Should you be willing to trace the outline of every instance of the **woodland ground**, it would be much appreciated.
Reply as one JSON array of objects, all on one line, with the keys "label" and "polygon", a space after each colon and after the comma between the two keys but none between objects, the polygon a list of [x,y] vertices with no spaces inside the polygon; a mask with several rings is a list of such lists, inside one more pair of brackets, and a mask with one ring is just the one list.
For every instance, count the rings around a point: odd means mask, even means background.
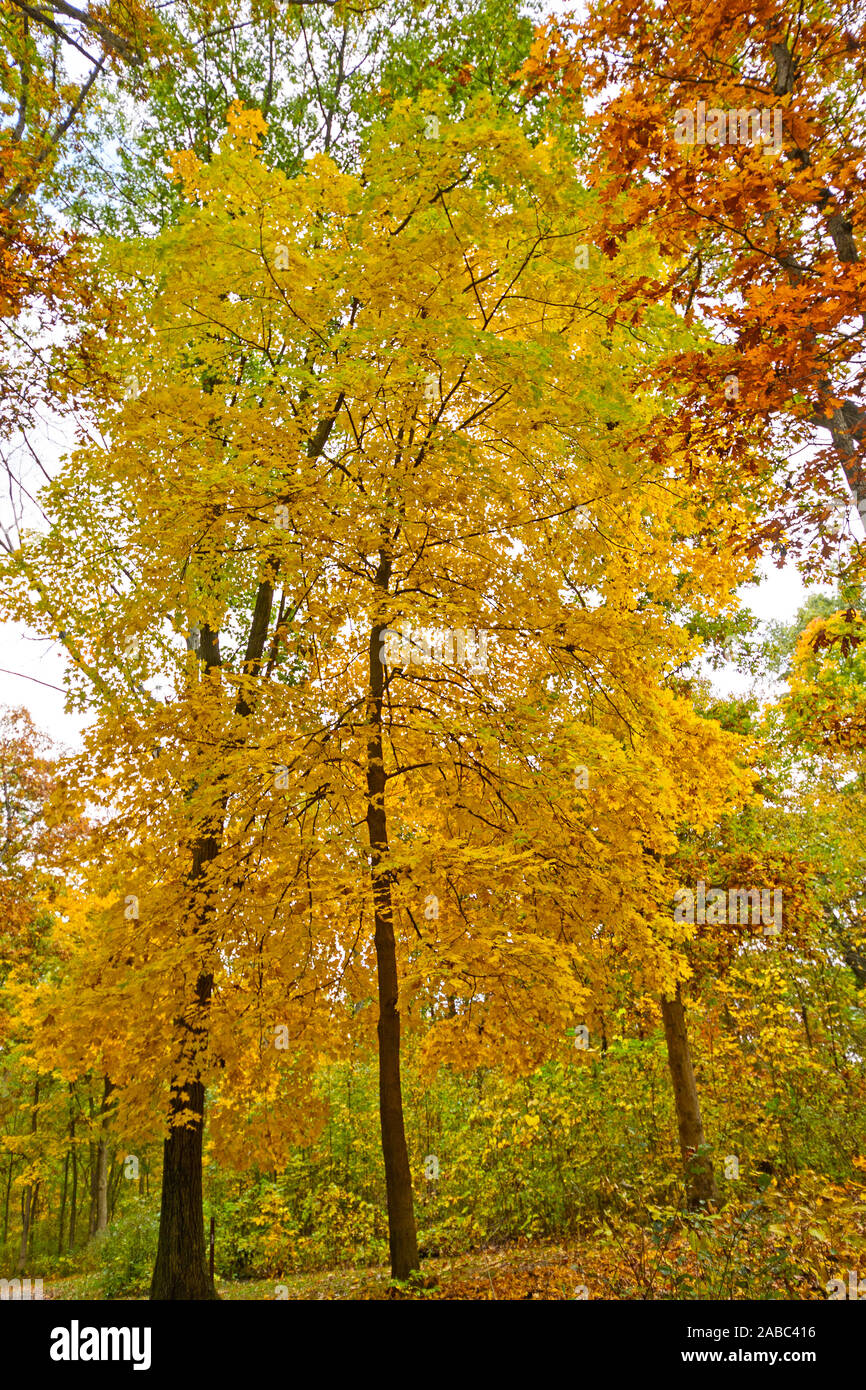
[{"label": "woodland ground", "polygon": [[[383,1300],[394,1298],[483,1301],[504,1300],[566,1301],[581,1298],[581,1286],[593,1288],[593,1296],[604,1300],[710,1298],[711,1290],[696,1292],[702,1277],[702,1250],[690,1248],[685,1231],[674,1238],[664,1252],[650,1250],[645,1243],[633,1242],[629,1248],[600,1248],[582,1244],[515,1244],[451,1257],[425,1259],[418,1283],[412,1288],[392,1286],[386,1266],[353,1266],[282,1276],[278,1279],[215,1280],[220,1297],[228,1301],[275,1301],[278,1286],[288,1291],[280,1296],[291,1301],[322,1300]],[[815,1280],[803,1278],[795,1285],[783,1278],[761,1292],[751,1291],[745,1297],[826,1300],[826,1290]],[[58,1301],[94,1298],[93,1282],[86,1276],[77,1275],[45,1281],[44,1298]],[[106,1301],[147,1301],[143,1295]]]}]

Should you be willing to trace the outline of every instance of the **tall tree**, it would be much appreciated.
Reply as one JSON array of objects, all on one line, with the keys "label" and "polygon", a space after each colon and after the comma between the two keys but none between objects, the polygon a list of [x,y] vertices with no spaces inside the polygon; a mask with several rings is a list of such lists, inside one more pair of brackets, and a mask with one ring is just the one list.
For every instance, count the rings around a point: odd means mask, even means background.
[{"label": "tall tree", "polygon": [[[111,441],[84,445],[52,491],[59,525],[25,563],[53,569],[60,608],[40,619],[81,635],[82,660],[102,670],[103,713],[87,757],[94,777],[110,774],[114,876],[140,877],[144,933],[117,924],[109,953],[120,978],[144,952],[157,979],[184,960],[190,992],[176,1017],[161,1009],[162,1046],[148,1047],[155,1079],[171,1045],[175,1130],[193,1129],[196,1149],[180,1189],[195,1196],[185,1228],[159,1257],[155,1291],[200,1289],[198,1156],[208,1076],[226,1103],[267,1028],[323,1032],[339,1001],[379,991],[380,1100],[394,1276],[404,1278],[418,1262],[399,1069],[401,974],[416,961],[432,998],[448,993],[453,1037],[484,1020],[487,1041],[543,1017],[530,1045],[538,1057],[560,1040],[590,991],[597,932],[584,907],[588,884],[620,950],[637,916],[644,923],[635,961],[656,987],[674,988],[678,970],[652,869],[636,880],[630,846],[666,839],[686,803],[675,793],[647,831],[648,808],[623,814],[623,768],[605,791],[606,768],[639,749],[634,777],[647,776],[643,759],[690,769],[685,798],[701,784],[706,814],[732,793],[717,734],[661,687],[690,644],[675,610],[728,604],[739,564],[708,566],[695,554],[692,500],[669,487],[670,454],[648,467],[643,451],[658,408],[635,389],[661,324],[644,344],[610,332],[594,309],[605,279],[584,255],[593,213],[564,146],[532,143],[484,97],[457,123],[434,93],[423,106],[402,102],[373,134],[361,177],[320,155],[291,180],[260,160],[261,115],[233,108],[226,142],[210,163],[176,157],[189,206],[177,228],[110,254],[109,270],[128,287],[108,341],[87,340],[91,410],[109,425]],[[81,573],[100,574],[107,523],[123,556],[111,609]],[[157,664],[165,673],[162,700],[123,694]],[[244,1018],[231,998],[249,979],[262,1003]],[[139,390],[121,404],[108,391],[134,366]],[[457,915],[438,908],[437,878],[449,883]],[[285,958],[273,982],[263,970],[263,950]],[[607,881],[592,862],[604,834]],[[563,828],[574,849],[560,864]],[[212,853],[197,849],[208,823]]]}]

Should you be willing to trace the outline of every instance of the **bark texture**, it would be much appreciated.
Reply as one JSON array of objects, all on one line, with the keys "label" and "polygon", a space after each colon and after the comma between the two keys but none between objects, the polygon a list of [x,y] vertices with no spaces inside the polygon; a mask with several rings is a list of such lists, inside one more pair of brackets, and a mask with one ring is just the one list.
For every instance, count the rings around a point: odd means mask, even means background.
[{"label": "bark texture", "polygon": [[661,1000],[669,1064],[674,1094],[680,1144],[685,1176],[687,1204],[691,1210],[707,1202],[715,1202],[718,1196],[712,1162],[706,1144],[686,1027],[685,1012],[679,987],[675,996]]},{"label": "bark texture", "polygon": [[[401,1086],[399,988],[390,874],[387,868],[388,840],[382,730],[384,675],[380,654],[380,640],[384,627],[376,625],[371,630],[369,652],[370,697],[368,702],[367,783],[367,819],[374,918],[379,1001],[378,1042],[380,1117],[389,1224],[389,1242],[392,1278],[405,1280],[419,1265],[411,1175],[405,1133]],[[387,556],[381,555],[376,583],[386,591],[391,571]]]}]

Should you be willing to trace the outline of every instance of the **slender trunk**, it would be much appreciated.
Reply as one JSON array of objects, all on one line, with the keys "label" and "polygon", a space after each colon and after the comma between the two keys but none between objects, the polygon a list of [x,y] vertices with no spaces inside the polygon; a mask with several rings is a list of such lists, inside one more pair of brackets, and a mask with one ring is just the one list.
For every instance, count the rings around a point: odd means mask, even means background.
[{"label": "slender trunk", "polygon": [[95,1190],[96,1202],[96,1216],[95,1229],[98,1234],[108,1228],[108,1153],[109,1097],[113,1087],[108,1077],[105,1077],[101,1111],[102,1115],[101,1132],[97,1145],[96,1158]]},{"label": "slender trunk", "polygon": [[72,1189],[71,1193],[68,1249],[71,1254],[74,1249],[76,1230],[76,1224],[78,1193],[78,1169],[77,1150],[75,1142],[75,1118],[73,1113],[70,1124],[72,1164]]},{"label": "slender trunk", "polygon": [[28,1184],[22,1191],[21,1207],[22,1223],[21,1235],[18,1258],[15,1272],[17,1276],[23,1275],[26,1271],[33,1196],[33,1188]]},{"label": "slender trunk", "polygon": [[[97,1158],[97,1146],[91,1137],[88,1143],[88,1189],[90,1198],[88,1220],[88,1240],[92,1239],[96,1231],[97,1205],[96,1189],[98,1165]],[[94,1108],[92,1096],[88,1095],[88,1101],[90,1120],[90,1133],[93,1133]]]},{"label": "slender trunk", "polygon": [[108,1159],[107,1140],[103,1137],[99,1138],[97,1156],[97,1177],[96,1181],[97,1193],[97,1209],[96,1232],[100,1233],[106,1231],[108,1224],[107,1183],[108,1179]]},{"label": "slender trunk", "polygon": [[64,1159],[62,1188],[58,1228],[58,1239],[57,1252],[58,1256],[62,1255],[66,1207],[67,1201],[70,1155],[68,1149]]},{"label": "slender trunk", "polygon": [[38,1182],[34,1185],[30,1211],[29,1232],[29,1259],[32,1259],[33,1249],[37,1220],[37,1212],[40,1195],[41,1183],[37,1181]]},{"label": "slender trunk", "polygon": [[109,1172],[108,1191],[109,1223],[113,1220],[116,1207],[118,1194],[123,1180],[123,1163],[113,1162]]},{"label": "slender trunk", "polygon": [[[24,1274],[27,1264],[27,1256],[31,1222],[34,1209],[34,1188],[28,1183],[22,1191],[22,1231],[17,1264],[15,1274],[20,1275]],[[30,1134],[35,1134],[38,1122],[38,1107],[40,1084],[37,1076],[34,1088],[34,1095],[31,1113]]]},{"label": "slender trunk", "polygon": [[[379,998],[378,1043],[381,1135],[386,1181],[392,1278],[405,1280],[419,1265],[411,1176],[406,1142],[401,1089],[399,989],[390,874],[386,864],[389,848],[385,800],[385,779],[382,733],[383,667],[380,658],[380,640],[383,627],[377,625],[371,630],[369,653],[370,697],[368,705],[367,780],[367,820],[370,856]],[[382,554],[376,581],[385,590],[390,578],[390,560]]]},{"label": "slender trunk", "polygon": [[5,1195],[4,1208],[3,1244],[4,1248],[8,1237],[10,1196],[14,1165],[14,1156],[10,1156]]},{"label": "slender trunk", "polygon": [[717,1200],[717,1192],[712,1162],[706,1144],[687,1034],[684,1009],[679,986],[673,999],[662,998],[661,1003],[667,1046],[668,1062],[673,1085],[681,1151],[684,1165],[687,1203],[692,1210],[703,1203]]},{"label": "slender trunk", "polygon": [[89,1193],[88,1226],[88,1240],[92,1239],[95,1234],[96,1228],[96,1177],[97,1169],[95,1149],[94,1143],[89,1143],[88,1189]]}]

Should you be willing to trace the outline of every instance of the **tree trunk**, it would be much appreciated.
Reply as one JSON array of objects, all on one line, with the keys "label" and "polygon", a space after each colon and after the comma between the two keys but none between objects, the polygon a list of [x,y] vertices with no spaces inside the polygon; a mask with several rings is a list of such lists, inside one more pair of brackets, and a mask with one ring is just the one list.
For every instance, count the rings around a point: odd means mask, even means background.
[{"label": "tree trunk", "polygon": [[[213,984],[213,974],[202,968],[196,983],[196,998],[191,1017],[178,1019],[178,1051],[169,1096],[169,1133],[164,1142],[161,1200],[158,1245],[150,1293],[151,1300],[205,1301],[219,1298],[208,1271],[205,1250],[202,1171],[202,1157],[205,1111],[205,1089],[200,1073],[208,1042],[207,1019]],[[200,880],[206,875],[206,866],[219,856],[222,832],[215,814],[194,844],[189,883],[200,892]],[[208,673],[221,665],[218,634],[203,624],[200,630],[198,651]],[[206,927],[211,911],[205,902],[193,931],[200,932]],[[179,1122],[184,1111],[188,1119]]]},{"label": "tree trunk", "polygon": [[105,1077],[101,1112],[102,1116],[101,1131],[96,1150],[95,1194],[96,1202],[95,1233],[104,1232],[108,1226],[108,1155],[109,1097],[113,1087],[108,1077]]},{"label": "tree trunk", "polygon": [[124,1163],[113,1162],[109,1171],[108,1186],[108,1200],[109,1222],[113,1221],[117,1202],[118,1194],[123,1181],[124,1173]]},{"label": "tree trunk", "polygon": [[218,1297],[208,1271],[205,1246],[202,1181],[202,1152],[205,1099],[204,1087],[201,1081],[191,1081],[183,1088],[173,1087],[171,1097],[172,1115],[189,1108],[197,1117],[193,1124],[173,1125],[169,1137],[165,1140],[158,1249],[150,1295],[151,1300],[213,1300]]},{"label": "tree trunk", "polygon": [[34,1239],[36,1230],[37,1216],[37,1210],[40,1197],[41,1184],[38,1180],[34,1186],[30,1209],[29,1234],[29,1259],[32,1260]]},{"label": "tree trunk", "polygon": [[[370,695],[367,720],[369,730],[367,746],[367,822],[369,838],[379,999],[378,1044],[381,1135],[386,1181],[392,1278],[405,1280],[419,1265],[411,1176],[405,1133],[401,1090],[399,990],[390,872],[383,862],[387,860],[389,845],[384,795],[385,785],[382,733],[383,666],[379,656],[382,627],[376,624],[371,631],[369,653]],[[390,578],[390,560],[381,554],[377,582],[385,590]]]},{"label": "tree trunk", "polygon": [[[27,1256],[31,1222],[34,1209],[34,1190],[31,1185],[27,1184],[22,1193],[22,1232],[18,1260],[15,1273],[20,1276],[25,1273],[27,1262]],[[35,1134],[38,1122],[38,1108],[40,1084],[37,1076],[34,1087],[34,1095],[31,1116],[30,1133]]]},{"label": "tree trunk", "polygon": [[72,1188],[70,1206],[69,1235],[68,1246],[69,1253],[73,1253],[76,1231],[76,1226],[78,1191],[78,1169],[77,1150],[75,1144],[75,1119],[73,1114],[70,1125],[72,1149]]},{"label": "tree trunk", "polygon": [[[97,1209],[97,1184],[98,1162],[97,1147],[91,1136],[88,1143],[88,1188],[90,1197],[88,1219],[88,1240],[92,1239],[96,1231]],[[90,1121],[90,1134],[93,1135],[94,1108],[92,1095],[88,1094],[88,1102]]]},{"label": "tree trunk", "polygon": [[9,1217],[9,1206],[14,1164],[14,1156],[10,1156],[9,1166],[6,1187],[4,1205],[3,1245],[5,1246],[8,1237]]},{"label": "tree trunk", "polygon": [[108,1165],[107,1140],[101,1135],[97,1147],[96,1188],[96,1216],[95,1233],[101,1233],[107,1229],[108,1221],[107,1194],[107,1173]]},{"label": "tree trunk", "polygon": [[691,1210],[704,1203],[717,1200],[717,1192],[712,1162],[706,1145],[686,1028],[684,1009],[679,985],[673,999],[662,998],[661,1003],[667,1046],[668,1062],[673,1085],[680,1143],[685,1175],[687,1204]]},{"label": "tree trunk", "polygon": [[26,1272],[28,1245],[32,1212],[33,1206],[33,1189],[29,1184],[22,1190],[22,1227],[18,1258],[15,1271],[17,1277]]},{"label": "tree trunk", "polygon": [[64,1159],[62,1188],[58,1228],[58,1241],[57,1252],[58,1256],[62,1255],[68,1187],[68,1183],[70,1156],[68,1149]]},{"label": "tree trunk", "polygon": [[[202,1169],[205,1104],[205,1086],[195,1073],[207,1041],[206,1027],[202,1024],[188,1025],[188,1033],[181,1046],[180,1066],[171,1086],[169,1106],[169,1136],[164,1140],[161,1201],[158,1246],[150,1294],[152,1300],[203,1301],[218,1298],[207,1268],[205,1252]],[[213,980],[212,975],[201,974],[197,983],[197,998],[201,1017],[209,1005]],[[180,1113],[191,1111],[194,1119],[179,1124]],[[183,1063],[194,1075],[184,1077]]]}]

